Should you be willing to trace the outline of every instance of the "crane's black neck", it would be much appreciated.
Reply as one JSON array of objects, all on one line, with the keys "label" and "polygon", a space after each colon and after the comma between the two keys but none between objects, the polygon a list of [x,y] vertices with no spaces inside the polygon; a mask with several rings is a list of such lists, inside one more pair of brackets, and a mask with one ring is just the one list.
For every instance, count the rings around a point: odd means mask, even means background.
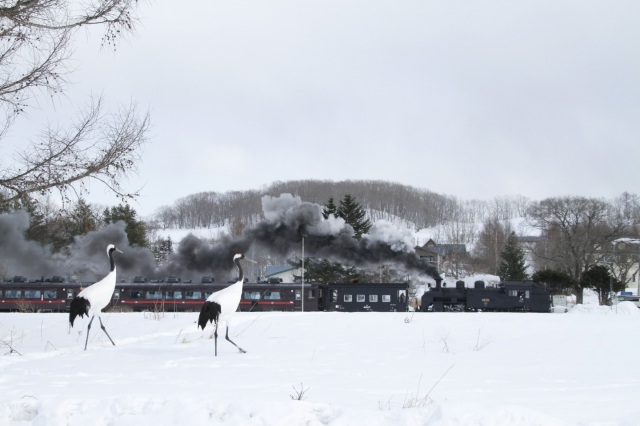
[{"label": "crane's black neck", "polygon": [[235,260],[234,258],[234,263],[235,263],[238,269],[239,273],[239,282],[244,282],[244,276],[242,268],[240,264],[240,258],[236,258]]},{"label": "crane's black neck", "polygon": [[115,262],[113,256],[113,252],[116,250],[113,247],[109,249],[110,267],[110,271],[114,271],[116,267],[115,264]]}]

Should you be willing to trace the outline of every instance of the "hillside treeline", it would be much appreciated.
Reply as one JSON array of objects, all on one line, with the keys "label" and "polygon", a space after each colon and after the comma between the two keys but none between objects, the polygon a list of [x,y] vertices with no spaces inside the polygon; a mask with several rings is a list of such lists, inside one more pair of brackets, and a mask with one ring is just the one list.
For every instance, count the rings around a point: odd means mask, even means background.
[{"label": "hillside treeline", "polygon": [[365,210],[371,221],[388,220],[402,223],[408,227],[419,229],[431,227],[452,222],[475,223],[481,222],[490,216],[503,220],[524,216],[529,201],[524,197],[518,196],[497,198],[491,201],[477,200],[460,200],[455,197],[409,186],[377,180],[347,180],[338,182],[322,180],[297,180],[299,181],[276,182],[257,190],[233,191],[223,193],[205,192],[190,195],[176,201],[173,205],[161,207],[153,217],[159,227],[184,229],[231,226],[238,221],[249,226],[262,220],[261,198],[265,195],[278,196],[285,192],[299,197],[304,201],[324,205],[330,197],[341,200],[346,193],[352,195]]}]

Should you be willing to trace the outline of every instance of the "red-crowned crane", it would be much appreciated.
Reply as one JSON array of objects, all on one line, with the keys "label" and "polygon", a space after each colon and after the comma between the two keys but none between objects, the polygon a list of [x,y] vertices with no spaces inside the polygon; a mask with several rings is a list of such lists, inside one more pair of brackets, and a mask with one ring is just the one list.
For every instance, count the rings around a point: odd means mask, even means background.
[{"label": "red-crowned crane", "polygon": [[115,344],[109,335],[104,326],[100,317],[102,309],[106,307],[110,302],[115,289],[116,279],[116,267],[113,255],[114,250],[120,253],[123,253],[112,244],[107,245],[107,253],[110,260],[110,272],[101,280],[91,285],[80,292],[72,301],[70,305],[69,321],[72,328],[75,319],[78,315],[83,318],[86,315],[91,317],[87,329],[87,333],[84,350],[86,351],[88,341],[89,333],[93,319],[97,316],[99,320],[102,329],[114,346]]},{"label": "red-crowned crane", "polygon": [[237,254],[233,256],[233,261],[237,266],[239,273],[238,281],[231,285],[223,289],[213,293],[209,296],[202,307],[197,324],[204,330],[207,323],[215,323],[214,337],[215,341],[215,356],[217,356],[217,349],[218,325],[220,321],[226,322],[226,331],[225,338],[231,343],[238,348],[240,352],[245,353],[247,352],[240,347],[229,338],[228,333],[229,329],[228,322],[228,317],[237,311],[242,295],[244,276],[242,268],[240,264],[240,260],[245,260],[256,263],[251,259],[247,258],[242,254]]}]

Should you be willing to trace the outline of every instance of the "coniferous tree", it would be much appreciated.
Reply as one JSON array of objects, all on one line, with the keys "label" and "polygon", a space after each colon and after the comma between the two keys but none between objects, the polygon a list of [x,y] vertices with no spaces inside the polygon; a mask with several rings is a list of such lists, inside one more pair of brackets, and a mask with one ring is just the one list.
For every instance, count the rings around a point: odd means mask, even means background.
[{"label": "coniferous tree", "polygon": [[97,213],[93,210],[91,205],[86,202],[82,197],[76,202],[74,207],[69,214],[70,224],[70,233],[73,235],[83,235],[89,232],[97,230],[99,221]]},{"label": "coniferous tree", "polygon": [[579,284],[582,289],[592,289],[598,293],[600,304],[603,305],[610,303],[610,296],[614,293],[624,290],[625,287],[623,283],[611,276],[607,267],[602,265],[594,265],[586,271],[582,273]]},{"label": "coniferous tree", "polygon": [[49,245],[54,252],[58,252],[73,241],[73,237],[69,232],[69,219],[60,210],[47,200],[39,200],[29,197],[24,197],[21,203],[21,208],[29,213],[30,217],[30,223],[25,235],[27,239],[35,241],[43,245]]},{"label": "coniferous tree", "polygon": [[141,247],[148,247],[148,243],[145,225],[143,221],[137,219],[137,212],[127,204],[122,204],[110,209],[106,208],[103,214],[104,223],[109,224],[119,221],[124,221],[126,225],[125,231],[131,245],[135,244]]},{"label": "coniferous tree", "polygon": [[[326,259],[310,258],[305,258],[305,282],[339,283],[347,283],[359,279],[361,275],[357,268],[343,265],[337,262],[332,262]],[[301,261],[292,264],[296,267],[301,267]]]},{"label": "coniferous tree", "polygon": [[501,253],[502,262],[498,270],[498,275],[503,281],[514,280],[524,280],[528,278],[526,271],[525,254],[521,247],[519,245],[515,232],[511,232],[508,238],[503,251]]},{"label": "coniferous tree", "polygon": [[364,210],[360,204],[350,194],[346,194],[340,202],[340,204],[336,211],[337,215],[345,220],[345,222],[353,228],[355,233],[354,237],[357,239],[361,238],[362,234],[366,234],[372,226],[370,220],[365,218],[366,215]]},{"label": "coniferous tree", "polygon": [[329,215],[334,215],[334,217],[337,217],[337,207],[334,202],[334,198],[332,197],[331,196],[325,205],[322,214],[324,218],[324,219],[328,219]]},{"label": "coniferous tree", "polygon": [[537,283],[544,284],[548,290],[555,294],[560,294],[565,293],[576,288],[576,283],[570,275],[564,272],[550,269],[542,269],[544,270],[536,271],[532,276],[532,280]]},{"label": "coniferous tree", "polygon": [[170,236],[165,239],[160,239],[156,241],[153,245],[152,250],[156,264],[160,265],[161,264],[168,259],[168,258],[173,252],[173,242]]}]

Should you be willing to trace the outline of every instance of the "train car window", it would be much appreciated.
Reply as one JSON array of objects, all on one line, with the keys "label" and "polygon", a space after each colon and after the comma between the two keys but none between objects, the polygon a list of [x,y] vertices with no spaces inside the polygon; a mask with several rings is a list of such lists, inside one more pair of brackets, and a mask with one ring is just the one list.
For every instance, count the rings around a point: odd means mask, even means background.
[{"label": "train car window", "polygon": [[6,290],[5,293],[5,298],[8,299],[18,299],[22,297],[22,293],[21,290]]},{"label": "train car window", "polygon": [[121,299],[120,298],[120,292],[119,290],[115,290],[114,293],[113,298],[117,300]]},{"label": "train car window", "polygon": [[313,290],[309,290],[308,293],[307,297],[308,299],[312,299],[315,298],[315,291]]},{"label": "train car window", "polygon": [[391,298],[390,295],[382,295],[382,302],[389,303],[391,302]]},{"label": "train car window", "polygon": [[369,295],[369,301],[372,302],[378,302],[378,295]]},{"label": "train car window", "polygon": [[352,295],[350,294],[345,294],[344,297],[344,302],[352,302]]},{"label": "train car window", "polygon": [[357,297],[357,302],[363,302],[361,303],[365,302],[366,298],[365,300],[365,295],[361,294],[358,294]]},{"label": "train car window", "polygon": [[45,290],[43,293],[44,299],[56,299],[57,297],[57,291],[53,290]]},{"label": "train car window", "polygon": [[148,299],[157,300],[162,299],[162,295],[161,291],[147,291],[146,294],[146,299]]},{"label": "train car window", "polygon": [[41,291],[37,290],[26,290],[24,294],[24,297],[27,299],[40,299],[41,297]]},{"label": "train car window", "polygon": [[73,296],[73,291],[72,289],[68,289],[67,292],[67,299],[73,299],[74,295]]},{"label": "train car window", "polygon": [[130,294],[130,298],[133,299],[142,299],[142,295],[143,296],[141,291],[132,291]]},{"label": "train car window", "polygon": [[301,290],[295,290],[295,300],[301,300]]},{"label": "train car window", "polygon": [[245,291],[244,294],[244,299],[247,300],[259,300],[260,298],[260,292],[258,291]]},{"label": "train car window", "polygon": [[165,294],[166,299],[169,299],[180,300],[183,298],[182,291],[167,291]]},{"label": "train car window", "polygon": [[185,294],[185,299],[193,300],[197,300],[202,299],[202,292],[198,291],[186,291]]},{"label": "train car window", "polygon": [[266,291],[265,294],[264,298],[267,300],[279,300],[281,299],[280,292],[278,291]]},{"label": "train car window", "polygon": [[508,295],[510,296],[517,297],[518,295],[518,291],[514,289],[510,290],[508,290]]},{"label": "train car window", "polygon": [[331,293],[331,301],[333,302],[337,302],[338,298],[338,290],[332,290]]},{"label": "train car window", "polygon": [[525,293],[525,298],[528,298],[526,299],[530,298],[530,290],[526,290]]}]

